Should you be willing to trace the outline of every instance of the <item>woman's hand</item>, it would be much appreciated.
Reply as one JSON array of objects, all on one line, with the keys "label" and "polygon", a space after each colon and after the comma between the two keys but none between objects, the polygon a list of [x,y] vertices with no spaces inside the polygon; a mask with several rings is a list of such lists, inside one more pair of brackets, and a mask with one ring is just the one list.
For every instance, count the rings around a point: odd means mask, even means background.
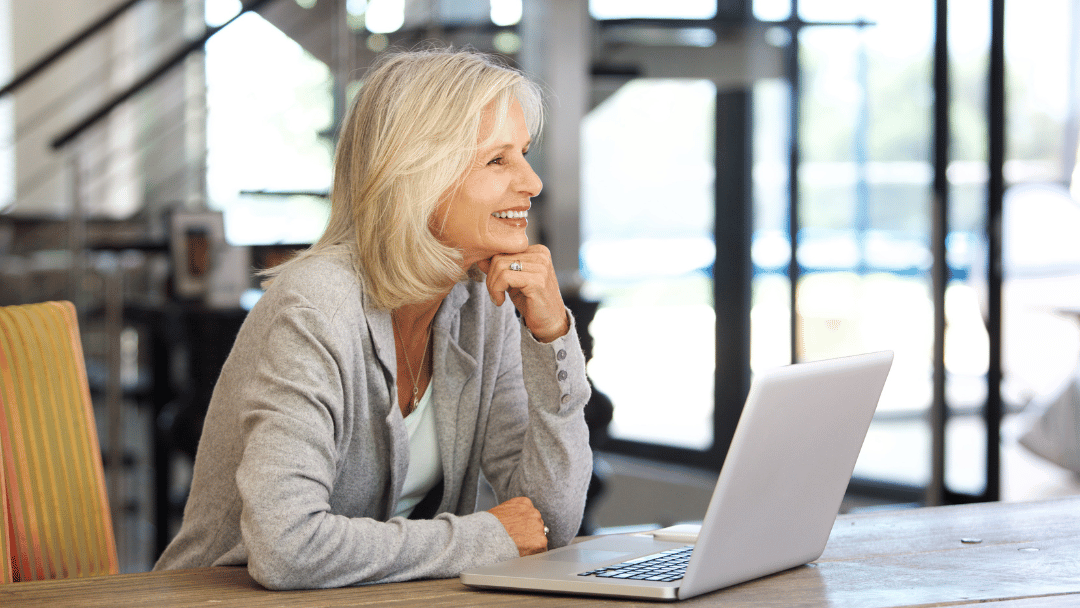
[{"label": "woman's hand", "polygon": [[490,509],[489,512],[497,517],[514,541],[518,548],[521,557],[547,551],[547,540],[544,523],[538,510],[534,508],[530,499],[526,497],[517,497],[506,501]]},{"label": "woman's hand", "polygon": [[551,259],[550,251],[544,245],[531,245],[524,252],[513,254],[500,254],[476,264],[487,275],[486,285],[493,302],[500,306],[508,294],[522,316],[527,327],[539,342],[548,343],[566,334],[569,330],[569,322]]}]

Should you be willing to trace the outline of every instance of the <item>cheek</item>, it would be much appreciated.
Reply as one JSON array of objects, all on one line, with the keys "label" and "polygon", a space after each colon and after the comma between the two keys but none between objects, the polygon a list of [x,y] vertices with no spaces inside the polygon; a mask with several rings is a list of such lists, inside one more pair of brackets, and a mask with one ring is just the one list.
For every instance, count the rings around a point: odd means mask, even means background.
[{"label": "cheek", "polygon": [[490,203],[495,200],[501,197],[507,189],[509,182],[509,178],[503,171],[489,173],[474,183],[475,188],[472,193],[477,199]]}]

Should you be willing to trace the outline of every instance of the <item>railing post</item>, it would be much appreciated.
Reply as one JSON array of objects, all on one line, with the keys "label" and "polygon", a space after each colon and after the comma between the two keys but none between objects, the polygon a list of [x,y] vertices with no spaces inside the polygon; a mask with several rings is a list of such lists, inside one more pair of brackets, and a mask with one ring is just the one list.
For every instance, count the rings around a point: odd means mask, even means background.
[{"label": "railing post", "polygon": [[331,33],[333,42],[332,47],[333,109],[334,113],[332,127],[335,139],[344,119],[347,109],[347,89],[353,73],[354,59],[356,51],[354,41],[355,37],[348,22],[347,0],[336,0],[334,16]]},{"label": "railing post", "polygon": [[75,141],[65,151],[68,155],[70,175],[71,199],[70,215],[68,221],[68,244],[70,273],[70,299],[76,307],[81,328],[85,326],[85,310],[87,301],[84,295],[84,289],[86,278],[86,237],[85,214],[81,168],[82,157],[78,148],[79,142]]}]

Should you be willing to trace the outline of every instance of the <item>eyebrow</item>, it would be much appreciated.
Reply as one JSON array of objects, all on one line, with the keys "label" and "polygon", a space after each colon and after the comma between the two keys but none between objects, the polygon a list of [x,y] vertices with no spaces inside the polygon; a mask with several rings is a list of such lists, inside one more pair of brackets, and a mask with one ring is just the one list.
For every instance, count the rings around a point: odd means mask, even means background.
[{"label": "eyebrow", "polygon": [[[512,142],[508,142],[500,145],[492,145],[491,147],[485,148],[481,151],[481,154],[486,155],[491,153],[500,152],[507,150],[517,148]],[[525,142],[524,149],[528,150],[531,148],[532,142],[531,138]]]}]

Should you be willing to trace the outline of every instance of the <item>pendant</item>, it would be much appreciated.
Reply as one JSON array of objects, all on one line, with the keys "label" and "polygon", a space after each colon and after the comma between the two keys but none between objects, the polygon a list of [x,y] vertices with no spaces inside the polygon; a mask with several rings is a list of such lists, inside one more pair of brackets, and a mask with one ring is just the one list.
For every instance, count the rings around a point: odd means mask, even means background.
[{"label": "pendant", "polygon": [[409,406],[406,416],[410,414],[418,408],[419,401],[418,394],[418,389],[414,386],[413,393],[413,398]]}]

